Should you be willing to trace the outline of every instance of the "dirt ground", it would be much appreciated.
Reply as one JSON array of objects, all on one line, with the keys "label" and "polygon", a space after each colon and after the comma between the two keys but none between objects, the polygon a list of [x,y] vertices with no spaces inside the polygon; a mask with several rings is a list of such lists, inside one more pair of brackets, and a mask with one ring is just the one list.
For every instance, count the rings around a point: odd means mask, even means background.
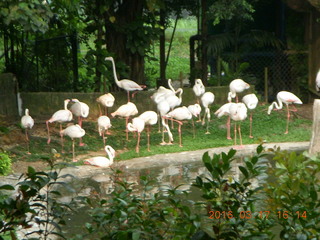
[{"label": "dirt ground", "polygon": [[[0,118],[0,127],[3,126],[7,127],[10,126],[10,134],[3,134],[0,130],[0,150],[8,150],[20,142],[25,142],[25,136],[19,127],[15,124],[4,121],[4,118]],[[32,162],[28,161],[21,161],[17,162],[12,162],[12,169],[14,173],[22,173],[27,171],[28,166],[32,166],[34,168],[39,171],[46,169],[48,165],[45,161],[36,161]],[[296,117],[300,118],[304,118],[312,120],[313,116],[312,112],[313,108],[313,103],[309,104],[304,104],[298,107],[297,105],[298,111],[294,113]],[[42,124],[36,124],[32,130],[33,137],[37,137],[46,138],[47,134]],[[97,153],[95,154],[100,155],[104,153]],[[87,153],[91,155],[93,153]]]}]

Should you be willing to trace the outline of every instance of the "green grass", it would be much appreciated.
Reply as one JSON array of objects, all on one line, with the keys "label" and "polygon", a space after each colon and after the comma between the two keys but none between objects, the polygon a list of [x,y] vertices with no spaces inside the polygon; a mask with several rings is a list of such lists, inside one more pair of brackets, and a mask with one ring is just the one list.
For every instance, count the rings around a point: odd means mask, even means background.
[{"label": "green grass", "polygon": [[[133,133],[129,133],[129,142],[126,141],[125,132],[125,119],[111,119],[113,127],[111,129],[112,135],[107,137],[106,144],[110,145],[117,151],[121,150],[121,154],[117,154],[116,160],[122,160],[131,159],[137,157],[143,157],[158,154],[188,151],[225,146],[233,147],[233,140],[227,140],[225,127],[226,117],[219,119],[216,118],[213,113],[219,106],[214,104],[211,110],[212,116],[212,120],[209,124],[209,130],[211,134],[205,135],[206,127],[196,121],[196,135],[193,139],[192,127],[191,122],[185,122],[182,126],[182,139],[183,147],[179,147],[179,139],[176,125],[172,131],[174,139],[174,144],[162,146],[160,144],[162,135],[158,131],[158,126],[152,126],[151,143],[151,152],[147,152],[147,140],[145,130],[141,135],[140,153],[135,153],[136,140],[133,136]],[[266,114],[267,106],[258,106],[253,115],[253,139],[249,139],[249,118],[241,123],[242,134],[243,138],[243,144],[248,144],[261,143],[261,141],[272,142],[282,142],[309,141],[311,136],[311,129],[312,121],[300,118],[293,115],[289,125],[289,134],[284,134],[286,123],[286,114],[284,110],[278,111],[273,111],[270,116]],[[53,137],[51,144],[47,146],[46,138],[35,137],[31,135],[30,151],[34,154],[30,155],[26,155],[26,144],[19,144],[8,152],[13,161],[18,161],[22,160],[27,161],[46,160],[53,159],[52,148],[56,149],[60,153],[61,151],[60,139],[58,133],[58,123],[52,135]],[[97,132],[96,122],[91,122],[85,121],[82,126],[86,131],[83,141],[88,145],[79,148],[77,140],[76,151],[77,156],[92,152],[96,152],[103,149],[103,143]],[[65,139],[65,152],[58,157],[63,161],[68,162],[72,162],[71,145],[71,141],[67,136]],[[230,135],[233,136],[233,124]],[[165,132],[165,141],[169,140]],[[43,129],[45,132],[45,124],[43,124]]]}]

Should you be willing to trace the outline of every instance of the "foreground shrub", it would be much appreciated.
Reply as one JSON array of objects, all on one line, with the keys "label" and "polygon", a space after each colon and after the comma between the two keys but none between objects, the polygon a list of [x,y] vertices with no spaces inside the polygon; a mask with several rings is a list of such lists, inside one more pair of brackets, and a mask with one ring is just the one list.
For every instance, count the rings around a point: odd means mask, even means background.
[{"label": "foreground shrub", "polygon": [[11,160],[9,156],[7,156],[9,155],[3,152],[0,152],[0,175],[8,175],[11,171]]}]

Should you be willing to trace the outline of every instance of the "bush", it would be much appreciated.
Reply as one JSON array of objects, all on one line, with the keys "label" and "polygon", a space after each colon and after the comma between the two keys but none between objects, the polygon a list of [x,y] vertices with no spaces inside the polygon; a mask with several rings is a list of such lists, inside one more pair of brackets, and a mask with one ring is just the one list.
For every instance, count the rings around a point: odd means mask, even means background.
[{"label": "bush", "polygon": [[4,153],[0,153],[0,175],[8,175],[11,171],[11,160],[8,155],[9,154],[7,154],[3,152]]}]

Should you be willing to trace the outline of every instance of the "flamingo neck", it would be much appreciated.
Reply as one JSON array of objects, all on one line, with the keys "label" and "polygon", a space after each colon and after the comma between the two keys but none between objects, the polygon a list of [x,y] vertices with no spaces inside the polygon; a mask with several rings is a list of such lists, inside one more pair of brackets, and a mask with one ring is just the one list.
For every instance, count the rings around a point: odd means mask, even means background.
[{"label": "flamingo neck", "polygon": [[110,162],[112,165],[113,161],[114,156],[113,155],[107,147],[106,152],[107,154]]},{"label": "flamingo neck", "polygon": [[25,115],[28,116],[29,116],[29,110],[27,109],[25,109]]},{"label": "flamingo neck", "polygon": [[282,109],[283,105],[283,103],[279,98],[278,96],[277,99],[278,102],[274,101],[276,102],[273,102],[273,105],[278,109]]},{"label": "flamingo neck", "polygon": [[69,102],[70,101],[66,100],[64,102],[64,108],[66,111],[67,109],[68,111],[67,106]]},{"label": "flamingo neck", "polygon": [[168,85],[170,89],[174,92],[175,92],[175,90],[172,85],[172,80],[170,79],[168,79]]},{"label": "flamingo neck", "polygon": [[119,85],[119,81],[117,77],[115,64],[113,59],[111,59],[112,64],[113,68],[113,72],[115,81],[117,85]]}]

